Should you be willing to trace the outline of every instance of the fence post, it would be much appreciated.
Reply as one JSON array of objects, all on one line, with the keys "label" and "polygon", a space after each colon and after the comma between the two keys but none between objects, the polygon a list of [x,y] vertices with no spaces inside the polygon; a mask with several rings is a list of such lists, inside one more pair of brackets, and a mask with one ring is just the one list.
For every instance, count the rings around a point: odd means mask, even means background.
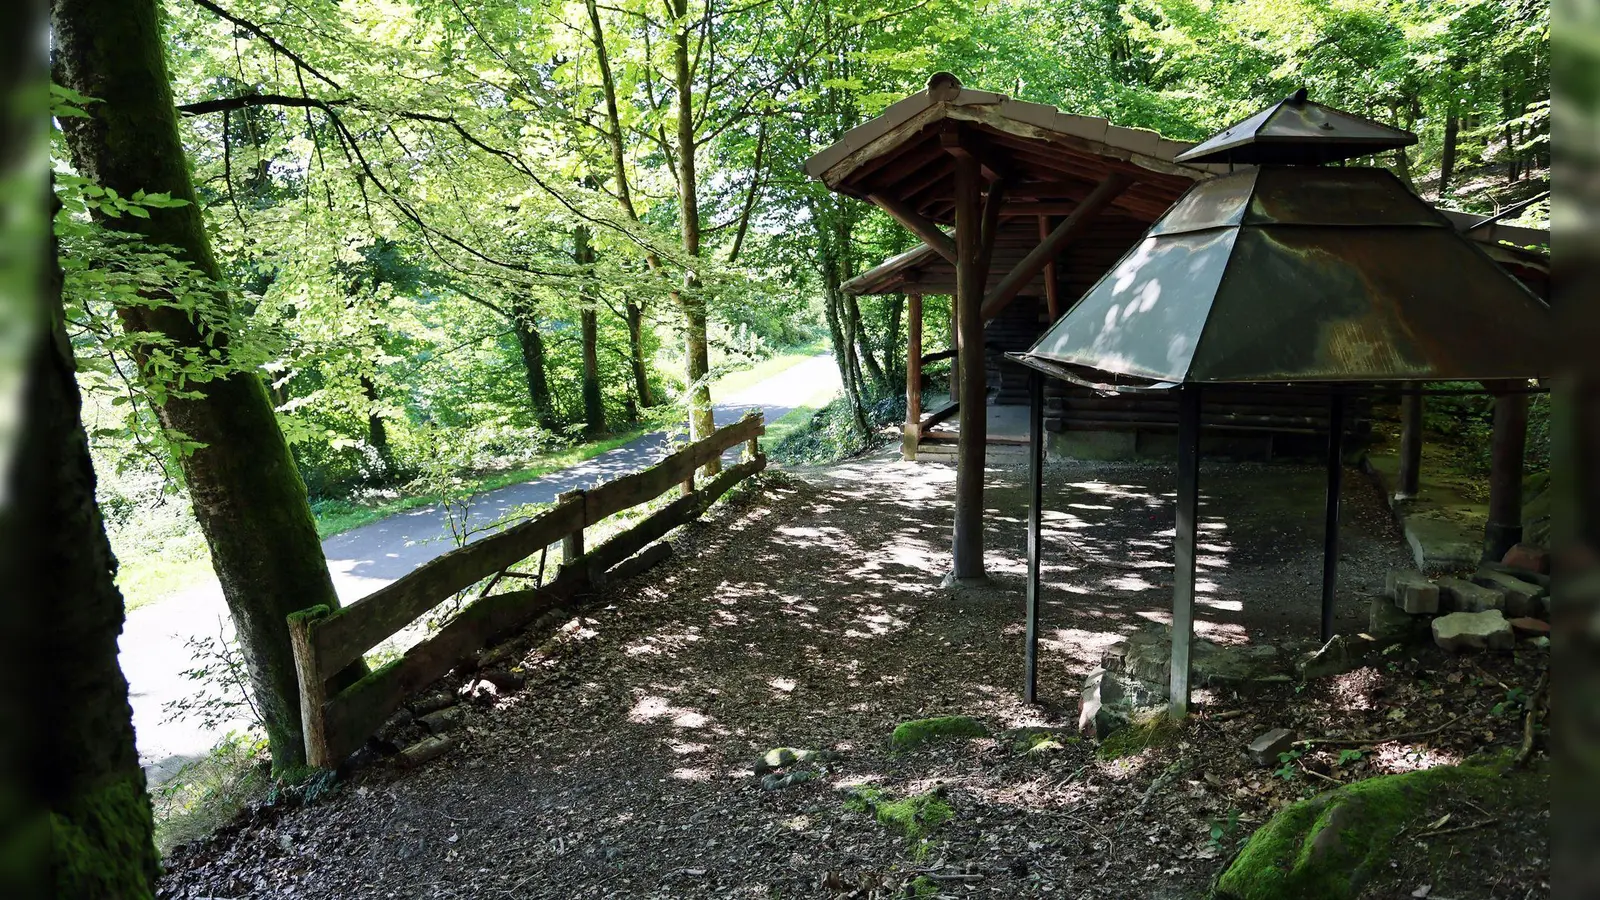
[{"label": "fence post", "polygon": [[324,709],[327,698],[327,676],[323,673],[310,634],[313,623],[330,615],[330,610],[324,604],[290,614],[287,618],[299,687],[300,708],[307,764],[317,768],[334,768],[340,760],[334,759],[327,739]]},{"label": "fence post", "polygon": [[[564,568],[572,565],[578,559],[584,555],[584,527],[587,523],[586,513],[579,527],[562,539],[563,557],[562,564]],[[585,492],[581,489],[559,494],[556,499],[558,503],[578,502],[583,504]]]}]

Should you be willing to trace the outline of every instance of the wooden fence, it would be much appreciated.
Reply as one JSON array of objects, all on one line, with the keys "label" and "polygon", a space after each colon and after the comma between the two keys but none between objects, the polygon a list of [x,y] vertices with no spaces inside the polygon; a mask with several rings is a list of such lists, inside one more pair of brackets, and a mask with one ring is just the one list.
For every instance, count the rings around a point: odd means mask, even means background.
[{"label": "wooden fence", "polygon": [[[666,544],[651,545],[673,529],[693,521],[738,482],[766,468],[758,442],[765,429],[760,411],[674,452],[652,467],[591,488],[561,495],[556,505],[532,518],[437,557],[402,578],[337,611],[320,606],[290,615],[289,624],[297,670],[308,763],[320,767],[335,767],[374,733],[409,697],[488,645],[609,578],[625,577],[664,559],[671,551]],[[493,579],[481,595],[438,631],[395,660],[342,690],[330,690],[329,680],[374,647],[443,602],[486,578]],[[587,552],[582,544],[585,527],[650,501],[681,484],[683,495]],[[511,571],[511,567],[562,542],[564,562],[555,578],[544,585],[496,594],[487,593],[504,578],[539,578]],[[742,442],[748,446],[743,460],[695,489],[694,471]]]}]

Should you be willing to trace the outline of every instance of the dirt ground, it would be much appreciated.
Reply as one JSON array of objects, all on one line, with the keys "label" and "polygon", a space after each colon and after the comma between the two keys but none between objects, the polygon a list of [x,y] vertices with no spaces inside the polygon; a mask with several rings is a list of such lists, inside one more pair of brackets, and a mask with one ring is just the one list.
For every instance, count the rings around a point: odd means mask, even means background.
[{"label": "dirt ground", "polygon": [[[1054,752],[1018,754],[1004,741],[980,737],[891,752],[887,737],[899,721],[949,713],[977,716],[992,729],[1073,725],[1080,680],[1116,636],[1165,618],[1171,595],[1172,481],[1167,467],[1148,463],[1054,467],[1049,476],[1040,708],[1020,703],[1024,510],[1021,472],[991,471],[987,536],[992,587],[951,592],[938,587],[947,564],[953,469],[877,457],[768,479],[677,538],[674,559],[631,583],[612,586],[521,659],[527,685],[490,706],[471,708],[457,748],[414,771],[383,761],[357,768],[331,795],[307,806],[264,806],[169,859],[161,897],[592,898],[759,898],[912,896],[967,897],[1200,898],[1241,841],[1279,805],[1356,778],[1445,762],[1520,743],[1517,691],[1531,691],[1546,654],[1529,651],[1453,659],[1428,648],[1385,665],[1247,698],[1214,696],[1174,739],[1116,759],[1100,759],[1092,743],[1067,741]],[[1315,638],[1321,566],[1321,472],[1312,466],[1220,464],[1202,471],[1201,633],[1223,643]],[[1548,896],[1547,806],[1430,808],[1362,896],[1464,898]],[[1360,630],[1385,569],[1409,559],[1375,489],[1353,469],[1346,480],[1339,629]],[[954,815],[916,841],[847,806],[849,791],[867,785],[895,798],[937,791]],[[1314,749],[1280,771],[1251,763],[1244,751],[1253,736],[1274,726],[1379,745],[1342,762],[1336,749]],[[836,750],[812,781],[763,791],[754,764],[775,746]],[[1429,827],[1448,811],[1452,827]]]}]

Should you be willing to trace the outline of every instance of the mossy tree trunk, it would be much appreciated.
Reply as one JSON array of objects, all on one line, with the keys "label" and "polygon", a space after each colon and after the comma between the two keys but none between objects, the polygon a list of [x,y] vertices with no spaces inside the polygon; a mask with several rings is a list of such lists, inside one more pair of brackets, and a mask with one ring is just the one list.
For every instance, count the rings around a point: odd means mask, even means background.
[{"label": "mossy tree trunk", "polygon": [[[597,302],[591,287],[585,287],[580,294],[580,308],[582,351],[582,391],[586,434],[592,438],[602,434],[607,430],[598,363],[598,319]],[[579,225],[574,231],[574,262],[585,267],[587,276],[592,276],[596,257],[588,227]]]},{"label": "mossy tree trunk", "polygon": [[116,566],[95,500],[95,476],[82,423],[71,348],[64,327],[60,273],[44,216],[39,217],[40,243],[46,250],[47,285],[22,312],[36,324],[27,356],[18,442],[0,507],[0,576],[8,586],[21,586],[0,642],[9,690],[21,692],[18,724],[4,742],[28,741],[21,753],[5,753],[6,761],[19,763],[27,787],[49,818],[48,851],[29,857],[48,862],[53,896],[60,898],[139,898],[151,896],[160,865],[154,846],[151,807],[135,746],[127,683],[119,667],[117,639],[123,625],[123,600],[114,582]]},{"label": "mossy tree trunk", "polygon": [[[337,607],[336,597],[301,480],[261,379],[251,371],[189,383],[195,396],[169,397],[156,410],[164,427],[203,446],[182,458],[182,467],[197,518],[210,547],[215,569],[235,625],[270,743],[275,769],[299,767],[304,760],[296,677],[286,620],[290,612],[320,604]],[[105,220],[104,226],[140,235],[151,243],[169,245],[204,275],[220,280],[177,129],[176,113],[166,68],[156,0],[55,0],[52,7],[56,81],[98,101],[89,105],[90,118],[68,118],[63,124],[74,164],[82,175],[126,197],[141,189],[189,201],[182,207],[151,210],[148,220],[126,217]],[[157,333],[182,346],[227,350],[227,335],[205,333],[184,312],[164,305],[121,310],[122,326],[130,333]]]},{"label": "mossy tree trunk", "polygon": [[[690,32],[697,25],[689,19],[688,0],[669,0],[674,20],[672,42],[676,119],[678,185],[682,244],[686,256],[691,260],[699,259],[701,248],[701,224],[699,215],[696,153],[697,143],[691,63]],[[708,320],[705,296],[700,290],[697,275],[691,270],[685,273],[683,289],[674,293],[685,318],[686,377],[690,385],[689,418],[691,439],[698,440],[711,434],[716,428],[708,379],[709,359],[707,330]],[[702,476],[711,477],[722,471],[719,457],[701,468]]]},{"label": "mossy tree trunk", "polygon": [[531,403],[537,421],[546,431],[554,431],[558,425],[549,385],[545,359],[545,350],[542,336],[538,329],[533,303],[525,298],[512,301],[509,317],[512,323],[524,363],[525,376]]}]

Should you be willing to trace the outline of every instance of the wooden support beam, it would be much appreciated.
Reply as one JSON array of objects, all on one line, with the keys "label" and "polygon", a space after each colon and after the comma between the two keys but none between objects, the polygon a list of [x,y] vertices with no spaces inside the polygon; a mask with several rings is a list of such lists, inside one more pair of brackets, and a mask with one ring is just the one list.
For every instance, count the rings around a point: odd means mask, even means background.
[{"label": "wooden support beam", "polygon": [[1187,716],[1190,697],[1191,646],[1193,637],[1198,516],[1199,442],[1201,403],[1201,389],[1197,384],[1179,387],[1179,421],[1175,541],[1175,563],[1169,686],[1169,716],[1178,721]]},{"label": "wooden support beam", "polygon": [[918,236],[931,248],[952,264],[957,264],[956,242],[936,224],[896,198],[880,194],[869,194],[868,199]]},{"label": "wooden support beam", "polygon": [[1029,510],[1027,544],[1027,562],[1024,702],[1037,703],[1037,653],[1041,584],[1042,525],[1042,488],[1044,453],[1043,420],[1043,373],[1030,368],[1028,376],[1030,404],[1029,427]]},{"label": "wooden support beam", "polygon": [[920,430],[922,387],[922,298],[920,294],[907,293],[908,328],[906,380],[907,402],[907,412],[903,432],[902,455],[906,461],[916,460]]},{"label": "wooden support beam", "polygon": [[1019,262],[982,301],[981,320],[987,320],[994,317],[1058,255],[1065,246],[1080,235],[1094,218],[1131,183],[1131,179],[1120,173],[1113,173],[1105,178],[1072,214],[1068,216]]},{"label": "wooden support beam", "polygon": [[1393,499],[1406,500],[1414,499],[1418,496],[1423,438],[1424,397],[1420,385],[1402,397],[1402,429],[1398,477]]},{"label": "wooden support beam", "polygon": [[[1049,320],[1053,324],[1061,315],[1058,281],[1055,260],[1053,256],[1043,270],[1045,281],[1045,290]],[[1049,217],[1044,215],[1037,216],[1038,233],[1041,243],[1049,237],[1050,232]]]},{"label": "wooden support beam", "polygon": [[999,230],[1001,209],[1005,202],[1007,186],[1005,180],[997,180],[990,183],[984,197],[982,216],[980,257],[982,261],[983,273],[979,281],[980,285],[986,284]]},{"label": "wooden support beam", "polygon": [[1333,637],[1338,574],[1340,504],[1343,463],[1344,398],[1341,393],[1332,393],[1329,403],[1329,427],[1326,465],[1327,469],[1327,491],[1325,503],[1323,583],[1322,588],[1320,640],[1325,644]]},{"label": "wooden support beam", "polygon": [[957,327],[960,351],[955,368],[960,372],[959,421],[951,577],[958,583],[975,583],[985,579],[983,520],[983,501],[986,453],[986,375],[984,365],[983,319],[979,316],[989,260],[983,252],[980,194],[982,176],[976,158],[957,156],[955,176],[957,267]]},{"label": "wooden support beam", "polygon": [[1483,556],[1484,561],[1499,562],[1511,547],[1522,541],[1522,485],[1529,403],[1528,394],[1519,391],[1496,394],[1493,404],[1493,429],[1491,439],[1491,468],[1489,480],[1489,507],[1485,533]]}]

